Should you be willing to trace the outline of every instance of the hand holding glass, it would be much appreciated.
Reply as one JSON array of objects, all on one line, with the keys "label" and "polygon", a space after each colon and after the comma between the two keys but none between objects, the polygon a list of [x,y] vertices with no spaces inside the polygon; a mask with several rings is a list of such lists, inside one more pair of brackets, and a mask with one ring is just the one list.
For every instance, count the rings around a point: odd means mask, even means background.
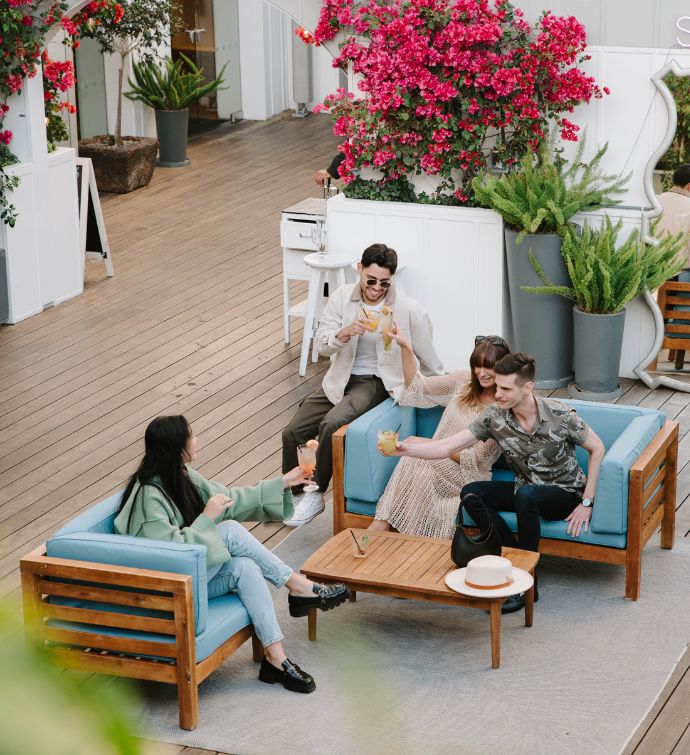
[{"label": "hand holding glass", "polygon": [[381,430],[378,434],[378,443],[382,453],[385,455],[393,455],[397,449],[398,437],[398,432],[390,430]]},{"label": "hand holding glass", "polygon": [[306,445],[300,445],[297,449],[298,463],[305,475],[310,481],[304,488],[304,492],[313,492],[318,490],[318,485],[313,480],[313,473],[316,466],[316,450]]}]

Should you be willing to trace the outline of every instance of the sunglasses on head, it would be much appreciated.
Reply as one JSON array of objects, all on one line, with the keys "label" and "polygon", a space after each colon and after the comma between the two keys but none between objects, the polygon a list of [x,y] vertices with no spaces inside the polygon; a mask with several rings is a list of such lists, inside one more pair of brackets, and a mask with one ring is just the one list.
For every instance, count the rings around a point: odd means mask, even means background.
[{"label": "sunglasses on head", "polygon": [[487,336],[479,335],[475,337],[475,346],[477,346],[481,343],[485,341],[493,345],[499,346],[509,351],[509,347],[504,339],[498,336]]},{"label": "sunglasses on head", "polygon": [[366,280],[366,284],[369,288],[379,284],[382,289],[388,289],[393,283],[389,280],[380,280],[369,276]]}]

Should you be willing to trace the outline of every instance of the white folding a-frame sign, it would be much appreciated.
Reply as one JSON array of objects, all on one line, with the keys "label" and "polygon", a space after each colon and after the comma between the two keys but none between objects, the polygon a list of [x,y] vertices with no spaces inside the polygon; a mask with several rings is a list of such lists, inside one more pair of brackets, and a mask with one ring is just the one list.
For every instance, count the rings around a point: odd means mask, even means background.
[{"label": "white folding a-frame sign", "polygon": [[[78,157],[75,162],[80,166],[79,203],[80,247],[83,263],[88,259],[103,261],[108,277],[115,275],[110,250],[91,159]],[[87,232],[90,219],[95,221],[101,249],[97,251],[87,249]],[[89,196],[91,199],[93,214],[90,218],[89,211]]]}]

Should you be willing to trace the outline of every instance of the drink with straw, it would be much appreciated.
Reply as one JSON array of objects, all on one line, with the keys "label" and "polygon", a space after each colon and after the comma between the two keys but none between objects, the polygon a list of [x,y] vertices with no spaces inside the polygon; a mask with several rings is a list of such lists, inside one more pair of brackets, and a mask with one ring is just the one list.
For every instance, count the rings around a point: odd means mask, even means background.
[{"label": "drink with straw", "polygon": [[395,453],[398,441],[398,430],[381,430],[378,434],[378,442],[382,452],[385,455],[391,455]]},{"label": "drink with straw", "polygon": [[313,492],[318,490],[318,485],[312,479],[316,464],[316,451],[314,447],[306,445],[299,445],[297,449],[298,463],[305,475],[310,481],[304,488],[304,492]]},{"label": "drink with straw", "polygon": [[370,332],[376,332],[379,326],[380,314],[376,310],[370,309],[360,304],[359,313],[359,319],[366,321],[364,324]]},{"label": "drink with straw", "polygon": [[381,309],[381,320],[380,318],[384,351],[389,352],[392,347],[393,338],[390,332],[393,326],[393,310],[391,307],[384,305]]}]

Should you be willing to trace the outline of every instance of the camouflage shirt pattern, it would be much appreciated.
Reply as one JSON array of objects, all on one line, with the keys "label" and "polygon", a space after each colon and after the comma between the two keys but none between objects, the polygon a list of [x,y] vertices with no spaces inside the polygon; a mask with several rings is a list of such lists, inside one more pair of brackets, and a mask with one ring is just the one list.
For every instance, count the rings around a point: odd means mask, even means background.
[{"label": "camouflage shirt pattern", "polygon": [[527,484],[544,485],[554,485],[579,495],[583,493],[586,482],[586,476],[578,464],[575,453],[575,445],[582,445],[588,436],[589,427],[573,409],[556,400],[535,396],[538,414],[530,433],[525,431],[511,410],[504,410],[496,405],[489,406],[468,428],[478,440],[494,439],[500,446],[508,464],[516,474],[515,489]]}]

